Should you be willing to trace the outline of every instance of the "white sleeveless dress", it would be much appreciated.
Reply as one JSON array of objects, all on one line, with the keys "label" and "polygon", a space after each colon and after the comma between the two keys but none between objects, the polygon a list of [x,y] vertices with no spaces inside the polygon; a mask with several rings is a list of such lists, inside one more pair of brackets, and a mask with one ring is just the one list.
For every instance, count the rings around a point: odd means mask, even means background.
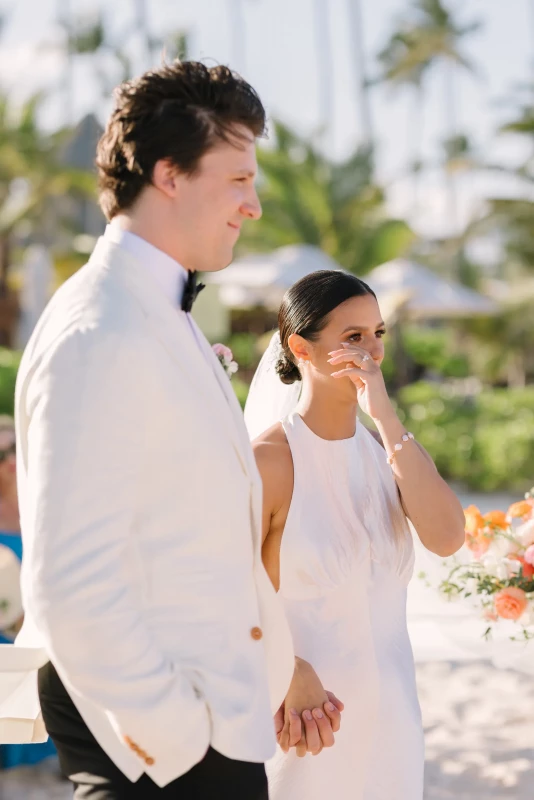
[{"label": "white sleeveless dress", "polygon": [[297,759],[294,748],[287,756],[280,750],[267,765],[271,800],[422,800],[424,748],[420,710],[416,690],[414,663],[406,625],[406,591],[413,569],[413,543],[394,480],[383,449],[359,421],[354,438],[330,442],[317,437],[295,412],[282,422],[291,449],[294,466],[294,489],[280,551],[280,594],[292,632],[296,654],[312,664],[326,689],[333,691],[346,705],[335,746],[318,755]]}]

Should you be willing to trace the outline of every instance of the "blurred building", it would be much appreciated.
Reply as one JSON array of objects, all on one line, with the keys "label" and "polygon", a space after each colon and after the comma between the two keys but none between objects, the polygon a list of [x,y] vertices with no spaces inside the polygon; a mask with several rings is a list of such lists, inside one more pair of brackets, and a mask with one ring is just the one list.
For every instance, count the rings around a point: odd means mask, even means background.
[{"label": "blurred building", "polygon": [[[46,229],[30,239],[22,261],[19,297],[20,315],[15,319],[11,317],[11,326],[18,324],[16,334],[11,330],[2,343],[23,348],[31,335],[34,327],[56,286],[62,280],[81,266],[105,227],[105,220],[95,198],[83,193],[71,192],[50,199],[50,210]],[[89,114],[81,120],[65,143],[59,155],[59,162],[61,166],[89,173],[95,170],[94,163],[97,143],[103,131],[95,115]]]},{"label": "blurred building", "polygon": [[[71,137],[66,143],[60,159],[64,165],[76,169],[91,172],[95,170],[95,157],[97,144],[103,132],[102,128],[95,115],[91,113],[84,117],[76,127]],[[59,209],[63,217],[71,222],[73,232],[91,236],[96,238],[101,235],[105,227],[105,219],[95,198],[84,196],[73,197],[61,198]]]}]

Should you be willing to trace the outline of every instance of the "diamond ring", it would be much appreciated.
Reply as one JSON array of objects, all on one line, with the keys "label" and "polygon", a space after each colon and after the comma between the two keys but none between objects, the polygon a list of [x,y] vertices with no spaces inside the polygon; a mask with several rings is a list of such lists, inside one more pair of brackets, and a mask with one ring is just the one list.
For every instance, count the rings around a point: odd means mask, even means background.
[{"label": "diamond ring", "polygon": [[370,357],[367,353],[363,358],[361,364],[362,364],[367,361],[370,360]]}]

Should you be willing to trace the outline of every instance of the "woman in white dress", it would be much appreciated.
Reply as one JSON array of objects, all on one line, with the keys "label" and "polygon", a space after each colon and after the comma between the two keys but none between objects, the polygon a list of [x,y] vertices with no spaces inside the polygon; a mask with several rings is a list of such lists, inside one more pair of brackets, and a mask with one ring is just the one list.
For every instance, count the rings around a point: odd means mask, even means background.
[{"label": "woman in white dress", "polygon": [[[459,501],[441,478],[429,456],[406,431],[387,394],[380,367],[384,354],[384,324],[372,290],[355,276],[339,271],[323,271],[310,274],[287,291],[279,313],[279,339],[275,336],[253,382],[245,414],[264,487],[264,564],[284,603],[296,650],[306,673],[300,680],[298,668],[285,703],[285,723],[276,757],[268,764],[270,800],[420,800],[423,796],[423,735],[416,689],[413,658],[406,626],[406,589],[413,570],[413,544],[406,517],[410,519],[424,546],[444,557],[452,554],[464,543],[464,515]],[[289,750],[290,714],[308,715],[328,701],[323,686],[333,689],[346,706],[335,744],[316,758],[306,756],[306,741]],[[378,431],[373,436],[357,417],[359,405],[372,419]],[[317,675],[310,677],[309,664]]]}]

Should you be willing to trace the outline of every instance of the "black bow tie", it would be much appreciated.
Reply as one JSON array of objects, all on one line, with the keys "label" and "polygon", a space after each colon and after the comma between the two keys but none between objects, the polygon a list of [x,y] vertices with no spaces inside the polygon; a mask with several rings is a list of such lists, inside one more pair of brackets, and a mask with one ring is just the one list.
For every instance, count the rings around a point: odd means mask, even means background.
[{"label": "black bow tie", "polygon": [[188,271],[188,277],[184,289],[181,302],[181,309],[186,312],[191,312],[193,304],[197,296],[205,287],[205,285],[201,283],[197,283],[197,273],[192,271]]}]

